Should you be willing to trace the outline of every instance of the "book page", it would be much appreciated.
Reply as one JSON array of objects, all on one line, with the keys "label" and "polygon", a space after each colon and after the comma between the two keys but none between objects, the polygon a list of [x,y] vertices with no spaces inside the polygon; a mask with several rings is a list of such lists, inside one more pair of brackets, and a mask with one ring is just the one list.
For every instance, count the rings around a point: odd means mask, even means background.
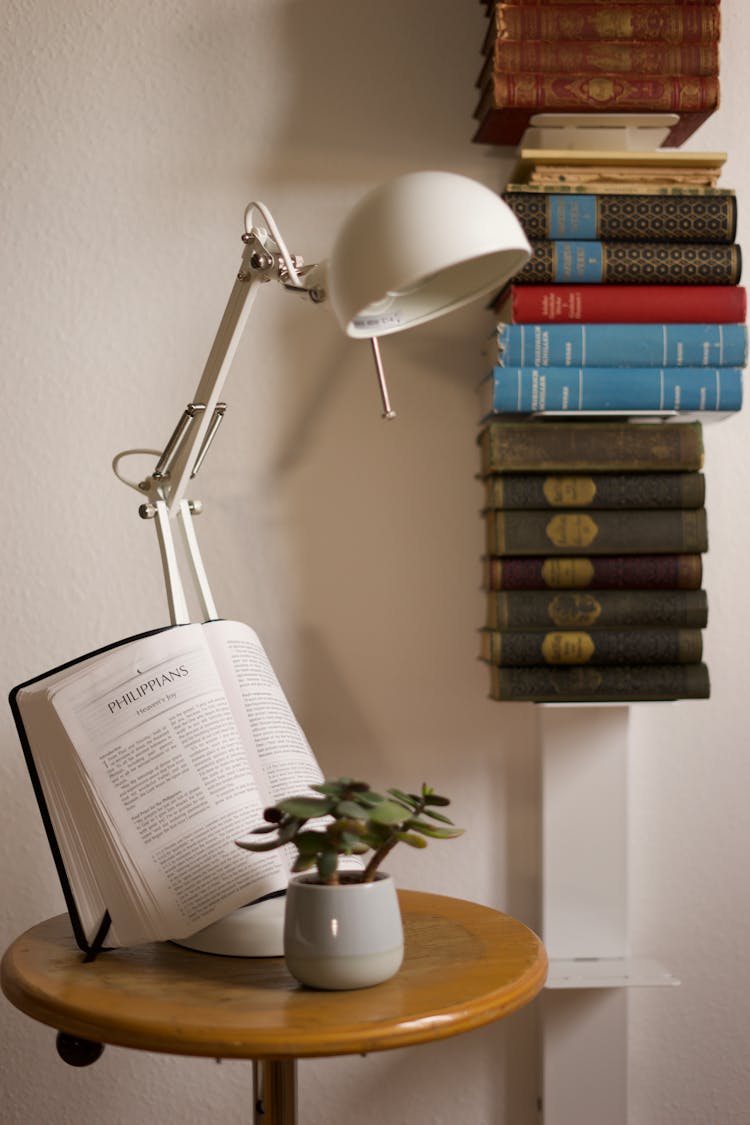
[{"label": "book page", "polygon": [[[249,626],[231,621],[213,621],[204,626],[230,699],[240,710],[235,712],[240,730],[247,728],[246,743],[258,762],[258,776],[262,778],[267,793],[266,804],[274,804],[285,798],[309,792],[309,787],[324,780],[324,775],[301,727],[295,716],[257,635]],[[361,870],[363,863],[359,856],[339,856],[339,870]],[[290,868],[298,855],[292,845],[282,849]],[[324,823],[323,818],[312,818],[306,827],[315,828]],[[253,826],[247,826],[239,838],[249,838]]]},{"label": "book page", "polygon": [[[260,819],[264,798],[208,645],[203,626],[189,624],[108,652],[51,694],[51,702],[78,753],[82,772],[112,845],[115,863],[101,865],[103,890],[118,936],[124,945],[147,939],[188,936],[239,906],[286,885],[287,875],[279,852],[250,857],[235,846],[234,840]],[[143,919],[127,918],[125,905],[130,893],[145,913]]]},{"label": "book page", "polygon": [[309,786],[323,781],[323,775],[306,737],[290,706],[257,634],[248,626],[234,621],[212,621],[204,625],[214,657],[232,701],[235,697],[240,710],[234,712],[240,729],[247,725],[249,752],[257,761],[265,790],[267,804],[273,804],[284,798],[305,792]]}]

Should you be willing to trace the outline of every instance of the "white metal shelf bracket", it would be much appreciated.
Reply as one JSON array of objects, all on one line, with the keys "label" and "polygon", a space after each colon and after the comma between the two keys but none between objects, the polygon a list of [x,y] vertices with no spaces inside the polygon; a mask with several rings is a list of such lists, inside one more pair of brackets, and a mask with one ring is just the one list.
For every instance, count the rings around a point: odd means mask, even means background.
[{"label": "white metal shelf bracket", "polygon": [[605,1122],[609,1125],[627,1125],[627,990],[629,986],[678,984],[664,968],[649,959],[630,957],[628,926],[628,758],[629,706],[614,704],[582,705],[541,705],[536,708],[541,759],[542,813],[542,875],[541,930],[551,965],[543,1005],[542,1098],[544,1125],[580,1125],[584,1122]]}]

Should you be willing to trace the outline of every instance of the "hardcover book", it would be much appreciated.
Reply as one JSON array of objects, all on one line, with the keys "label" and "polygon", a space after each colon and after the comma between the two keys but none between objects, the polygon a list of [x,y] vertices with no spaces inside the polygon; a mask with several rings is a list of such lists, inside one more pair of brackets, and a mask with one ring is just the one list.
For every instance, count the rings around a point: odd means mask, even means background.
[{"label": "hardcover book", "polygon": [[574,322],[597,323],[693,323],[740,324],[745,321],[747,310],[746,289],[738,285],[590,285],[520,285],[512,282],[493,302],[492,307],[500,320],[506,323],[569,323]]},{"label": "hardcover book", "polygon": [[670,665],[648,664],[644,665],[576,666],[565,667],[541,666],[524,668],[490,667],[490,698],[500,701],[569,702],[620,702],[689,699],[704,699],[710,697],[710,682],[707,666],[701,663]]},{"label": "hardcover book", "polygon": [[695,471],[703,467],[703,438],[701,422],[666,423],[560,420],[539,419],[532,421],[510,418],[496,418],[487,423],[478,435],[482,475],[513,472],[620,472]]},{"label": "hardcover book", "polygon": [[647,411],[737,412],[742,406],[742,369],[738,368],[562,367],[497,367],[481,383],[479,389],[480,414],[483,420],[493,413],[582,412],[615,411],[635,413]]},{"label": "hardcover book", "polygon": [[664,143],[667,147],[682,145],[715,111],[719,103],[719,78],[675,75],[593,74],[584,72],[576,74],[496,74],[482,92],[475,114],[479,124],[473,138],[478,143],[513,146],[520,143],[533,115],[542,112],[586,113],[655,112],[674,113],[679,117]]},{"label": "hardcover book", "polygon": [[701,472],[616,473],[551,474],[541,473],[509,473],[488,475],[484,481],[485,490],[484,509],[601,509],[700,508],[705,504],[705,478]]},{"label": "hardcover book", "polygon": [[732,244],[736,236],[737,214],[736,197],[733,193],[704,195],[616,194],[565,194],[506,191],[501,195],[521,223],[528,238],[535,240],[567,240],[669,242]]},{"label": "hardcover book", "polygon": [[653,242],[611,242],[584,240],[531,240],[532,256],[516,276],[515,285],[534,284],[701,285],[735,286],[740,282],[742,261],[740,247],[736,244]]},{"label": "hardcover book", "polygon": [[287,795],[292,788],[319,782],[323,776],[255,632],[247,626],[228,620],[174,627],[127,640],[19,685],[11,694],[11,705],[80,948],[89,951],[105,940],[107,945],[128,946],[150,941],[185,938],[239,907],[286,889],[290,871],[283,851],[253,856],[234,844],[262,820],[262,809]]},{"label": "hardcover book", "polygon": [[681,5],[666,3],[615,2],[599,3],[560,3],[551,0],[540,5],[497,3],[494,8],[494,19],[490,26],[490,34],[501,39],[588,42],[624,40],[630,41],[661,42],[671,44],[719,42],[720,36],[720,13],[718,4]]},{"label": "hardcover book", "polygon": [[486,554],[503,556],[538,555],[587,556],[601,554],[705,553],[708,549],[706,509],[685,509],[602,511],[565,510],[553,513],[542,511],[514,511],[494,509],[485,513]]},{"label": "hardcover book", "polygon": [[627,629],[608,628],[587,630],[565,630],[503,631],[483,629],[480,634],[480,660],[490,664],[508,667],[523,667],[545,665],[576,665],[685,664],[700,662],[702,654],[702,630],[696,629],[666,628],[662,629],[646,628]]},{"label": "hardcover book", "polygon": [[597,590],[564,589],[551,592],[546,590],[520,590],[490,593],[487,599],[486,627],[490,630],[505,631],[559,630],[628,629],[646,628],[659,629],[703,629],[708,621],[707,595],[704,590],[607,589]]},{"label": "hardcover book", "polygon": [[747,361],[747,327],[743,324],[658,324],[636,323],[623,324],[541,323],[507,325],[500,323],[497,329],[497,365],[504,367],[725,367],[744,367]]},{"label": "hardcover book", "polygon": [[519,183],[526,182],[536,186],[581,185],[595,185],[597,190],[606,185],[626,185],[643,190],[644,185],[657,186],[715,188],[727,157],[725,152],[687,151],[682,149],[634,151],[628,150],[529,148],[522,148],[512,179]]},{"label": "hardcover book", "polygon": [[718,42],[673,44],[651,40],[587,41],[543,40],[496,38],[493,51],[487,55],[487,69],[489,73],[577,73],[584,72],[613,74],[673,74],[703,76],[716,76],[719,72]]},{"label": "hardcover book", "polygon": [[635,590],[699,590],[702,580],[702,554],[667,554],[628,555],[575,557],[568,556],[508,557],[487,556],[482,560],[482,580],[484,588],[489,591],[542,590]]}]

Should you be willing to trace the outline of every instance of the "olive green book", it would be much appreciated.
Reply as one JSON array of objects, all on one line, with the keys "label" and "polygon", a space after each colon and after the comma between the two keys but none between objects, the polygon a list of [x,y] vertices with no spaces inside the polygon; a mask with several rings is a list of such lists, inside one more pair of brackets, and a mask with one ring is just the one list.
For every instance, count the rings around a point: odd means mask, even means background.
[{"label": "olive green book", "polygon": [[703,467],[704,455],[702,425],[699,421],[664,423],[594,420],[509,419],[502,417],[490,421],[479,433],[481,474],[520,472],[528,473],[577,472],[682,472],[697,471]]},{"label": "olive green book", "polygon": [[627,473],[584,473],[574,474],[516,473],[492,474],[485,478],[485,508],[530,509],[586,508],[591,509],[699,508],[705,504],[705,476],[699,472]]},{"label": "olive green book", "polygon": [[666,665],[611,665],[508,667],[490,666],[490,699],[503,701],[603,703],[610,702],[662,701],[684,699],[704,699],[710,697],[710,680],[707,666],[703,663]]},{"label": "olive green book", "polygon": [[613,629],[529,631],[483,629],[480,633],[480,659],[490,664],[504,666],[646,664],[683,664],[700,662],[702,655],[702,631],[698,629],[665,629],[639,628],[635,629]]},{"label": "olive green book", "polygon": [[595,555],[673,553],[704,553],[708,548],[706,508],[694,509],[608,510],[599,511],[563,510],[559,512],[494,510],[485,513],[486,554],[499,556],[550,555]]},{"label": "olive green book", "polygon": [[700,629],[706,626],[708,618],[708,603],[706,590],[607,589],[599,590],[520,590],[488,593],[486,627],[492,630],[516,630],[527,631],[540,629],[587,630],[613,628],[669,628]]}]

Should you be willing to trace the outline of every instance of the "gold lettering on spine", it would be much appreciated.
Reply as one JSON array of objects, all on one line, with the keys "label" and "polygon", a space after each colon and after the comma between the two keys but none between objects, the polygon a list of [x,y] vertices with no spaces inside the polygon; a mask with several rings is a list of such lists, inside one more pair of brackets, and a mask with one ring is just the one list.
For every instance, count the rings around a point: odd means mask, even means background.
[{"label": "gold lettering on spine", "polygon": [[543,483],[543,492],[548,504],[553,507],[583,507],[592,504],[596,496],[597,489],[593,480],[589,477],[559,476],[546,477]]},{"label": "gold lettering on spine", "polygon": [[569,547],[588,547],[596,538],[598,534],[598,527],[594,520],[586,513],[566,513],[557,515],[551,518],[546,527],[546,534],[551,543],[560,548]]},{"label": "gold lettering on spine", "polygon": [[564,558],[547,558],[542,565],[542,578],[548,588],[560,589],[571,588],[582,588],[590,585],[594,577],[594,567],[590,560],[586,559]]},{"label": "gold lettering on spine", "polygon": [[584,664],[589,663],[594,655],[595,647],[589,634],[576,632],[553,632],[545,635],[542,645],[542,655],[545,662],[549,664]]},{"label": "gold lettering on spine", "polygon": [[564,593],[553,597],[548,606],[548,614],[553,623],[561,627],[582,626],[593,626],[601,614],[601,604],[593,594],[587,593]]}]

